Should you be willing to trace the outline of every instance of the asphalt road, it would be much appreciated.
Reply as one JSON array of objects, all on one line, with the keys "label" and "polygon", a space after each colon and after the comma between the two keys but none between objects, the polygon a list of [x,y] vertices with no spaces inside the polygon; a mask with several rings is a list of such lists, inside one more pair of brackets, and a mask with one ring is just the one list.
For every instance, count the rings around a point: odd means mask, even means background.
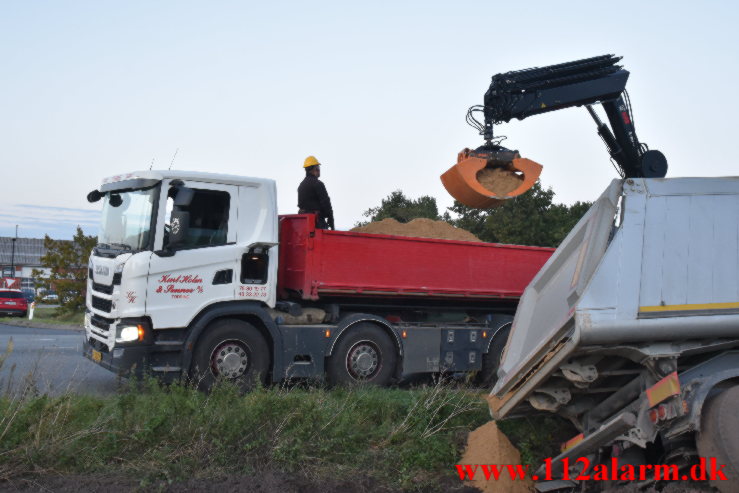
[{"label": "asphalt road", "polygon": [[4,354],[12,337],[13,348],[0,368],[0,395],[15,395],[29,389],[40,394],[58,395],[68,392],[102,395],[115,393],[121,383],[115,375],[82,357],[82,331],[63,329],[49,329],[22,327],[0,324],[0,355]]}]

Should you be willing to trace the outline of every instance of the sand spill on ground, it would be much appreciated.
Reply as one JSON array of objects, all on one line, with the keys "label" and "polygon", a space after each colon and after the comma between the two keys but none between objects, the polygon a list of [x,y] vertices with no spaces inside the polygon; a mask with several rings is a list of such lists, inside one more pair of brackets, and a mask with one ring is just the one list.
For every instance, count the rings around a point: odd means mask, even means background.
[{"label": "sand spill on ground", "polygon": [[[466,448],[462,458],[459,463],[474,465],[483,464],[512,465],[521,464],[521,459],[518,451],[498,428],[495,421],[491,421],[473,431],[468,436]],[[465,482],[487,493],[528,493],[533,491],[533,484],[529,478],[525,480],[512,480],[505,470],[498,480],[486,480],[482,470],[478,470],[474,480]]]}]

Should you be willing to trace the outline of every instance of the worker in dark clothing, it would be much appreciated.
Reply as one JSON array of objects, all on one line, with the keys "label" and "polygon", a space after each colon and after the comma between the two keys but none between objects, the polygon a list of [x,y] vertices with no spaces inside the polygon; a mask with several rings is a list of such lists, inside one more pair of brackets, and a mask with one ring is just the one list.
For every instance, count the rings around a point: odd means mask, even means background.
[{"label": "worker in dark clothing", "polygon": [[307,175],[298,187],[298,203],[299,213],[314,213],[317,215],[316,220],[316,227],[322,229],[334,229],[334,223],[333,212],[330,199],[327,192],[324,184],[318,179],[320,176],[320,162],[313,156],[309,156],[305,159],[303,167]]}]

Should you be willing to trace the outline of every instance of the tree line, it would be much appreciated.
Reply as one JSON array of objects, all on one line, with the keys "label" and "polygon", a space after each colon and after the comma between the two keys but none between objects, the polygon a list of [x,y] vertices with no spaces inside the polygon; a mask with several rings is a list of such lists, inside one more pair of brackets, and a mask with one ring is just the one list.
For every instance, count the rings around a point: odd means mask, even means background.
[{"label": "tree line", "polygon": [[456,227],[470,231],[482,241],[511,244],[553,247],[557,247],[593,203],[589,202],[576,202],[572,206],[553,202],[555,195],[551,188],[544,189],[538,181],[532,189],[494,209],[477,209],[466,206],[457,201],[444,212],[440,214],[435,197],[423,196],[416,199],[407,198],[401,190],[394,191],[380,202],[379,206],[367,209],[363,214],[368,220],[355,224],[359,226],[372,222],[391,218],[404,223],[416,218],[424,218],[445,221]]}]

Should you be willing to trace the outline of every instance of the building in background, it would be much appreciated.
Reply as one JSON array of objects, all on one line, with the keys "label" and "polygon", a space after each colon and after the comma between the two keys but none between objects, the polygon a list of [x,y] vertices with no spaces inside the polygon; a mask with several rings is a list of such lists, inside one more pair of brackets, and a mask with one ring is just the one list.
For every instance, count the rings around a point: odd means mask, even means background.
[{"label": "building in background", "polygon": [[[21,283],[21,289],[26,290],[35,288],[32,276],[33,269],[38,269],[43,271],[48,277],[50,270],[42,267],[41,258],[46,252],[43,239],[33,238],[26,238],[0,237],[0,277],[12,277],[19,278]],[[15,240],[15,247],[13,250],[13,240]]]}]

